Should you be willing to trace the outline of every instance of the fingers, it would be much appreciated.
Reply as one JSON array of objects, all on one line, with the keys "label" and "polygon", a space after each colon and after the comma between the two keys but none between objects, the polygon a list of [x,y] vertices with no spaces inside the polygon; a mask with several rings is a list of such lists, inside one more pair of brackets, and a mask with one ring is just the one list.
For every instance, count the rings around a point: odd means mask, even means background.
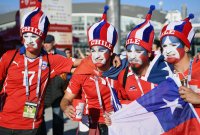
[{"label": "fingers", "polygon": [[184,91],[190,91],[190,89],[184,86],[180,86],[179,89],[179,91],[183,90]]},{"label": "fingers", "polygon": [[107,112],[105,112],[104,116],[105,124],[108,126],[112,125],[111,124],[111,120],[110,116],[111,114]]},{"label": "fingers", "polygon": [[71,105],[69,105],[64,112],[67,117],[72,120],[73,120],[73,119],[76,115],[74,107]]}]

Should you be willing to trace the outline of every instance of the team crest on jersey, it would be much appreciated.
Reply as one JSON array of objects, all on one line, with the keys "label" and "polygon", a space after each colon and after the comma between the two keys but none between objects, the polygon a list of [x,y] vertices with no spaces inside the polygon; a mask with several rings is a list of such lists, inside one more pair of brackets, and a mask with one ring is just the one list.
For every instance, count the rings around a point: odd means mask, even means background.
[{"label": "team crest on jersey", "polygon": [[43,61],[42,64],[42,70],[45,70],[46,69],[48,65],[46,61]]},{"label": "team crest on jersey", "polygon": [[130,86],[129,91],[136,91],[136,87],[134,86]]}]

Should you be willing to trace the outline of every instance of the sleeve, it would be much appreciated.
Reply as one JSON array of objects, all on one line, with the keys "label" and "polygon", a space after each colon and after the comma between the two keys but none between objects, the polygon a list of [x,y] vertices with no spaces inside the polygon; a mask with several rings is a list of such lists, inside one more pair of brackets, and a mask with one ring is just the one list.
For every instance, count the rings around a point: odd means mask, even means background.
[{"label": "sleeve", "polygon": [[11,62],[12,57],[11,56],[15,55],[11,53],[15,51],[9,51],[5,53],[4,54],[1,58],[0,61],[0,83],[2,83],[2,82],[6,77],[6,71],[8,67],[10,60]]},{"label": "sleeve", "polygon": [[67,92],[74,94],[79,94],[82,87],[82,83],[83,84],[86,77],[86,75],[74,74],[73,74],[71,79],[70,80],[69,84],[67,88]]},{"label": "sleeve", "polygon": [[49,61],[50,59],[51,73],[51,78],[55,77],[55,75],[60,75],[62,73],[70,73],[72,67],[74,62],[73,62],[71,58],[67,58],[63,56],[57,54],[55,55],[50,55]]}]

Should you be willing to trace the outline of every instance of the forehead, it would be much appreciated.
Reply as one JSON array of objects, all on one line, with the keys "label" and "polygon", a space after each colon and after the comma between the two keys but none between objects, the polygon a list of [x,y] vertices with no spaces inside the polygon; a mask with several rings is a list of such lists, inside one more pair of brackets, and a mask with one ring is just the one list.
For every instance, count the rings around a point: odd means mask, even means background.
[{"label": "forehead", "polygon": [[128,51],[129,50],[135,50],[146,51],[143,47],[135,44],[131,44],[126,47]]},{"label": "forehead", "polygon": [[101,46],[93,46],[92,45],[91,50],[109,50],[105,47]]},{"label": "forehead", "polygon": [[162,42],[162,46],[163,44],[167,44],[174,43],[181,42],[177,37],[173,36],[165,36],[164,38],[163,36]]},{"label": "forehead", "polygon": [[22,35],[31,36],[35,36],[39,37],[39,36],[35,34],[30,32],[27,32]]}]

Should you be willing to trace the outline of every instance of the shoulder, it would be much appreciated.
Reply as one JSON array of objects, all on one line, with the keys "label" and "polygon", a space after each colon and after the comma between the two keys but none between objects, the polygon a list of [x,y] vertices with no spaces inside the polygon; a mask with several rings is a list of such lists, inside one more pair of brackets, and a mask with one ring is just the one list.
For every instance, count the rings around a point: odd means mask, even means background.
[{"label": "shoulder", "polygon": [[56,54],[58,54],[66,57],[66,55],[63,51],[56,49],[55,50]]}]

